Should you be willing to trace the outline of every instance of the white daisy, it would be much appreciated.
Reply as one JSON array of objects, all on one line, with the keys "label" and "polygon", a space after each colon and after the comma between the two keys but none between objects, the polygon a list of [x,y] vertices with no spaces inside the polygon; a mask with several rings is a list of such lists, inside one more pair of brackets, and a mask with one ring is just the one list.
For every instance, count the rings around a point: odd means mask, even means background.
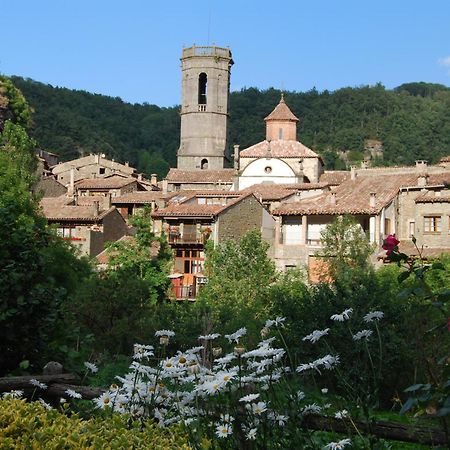
[{"label": "white daisy", "polygon": [[342,450],[345,446],[350,445],[351,445],[351,440],[347,438],[348,439],[344,439],[337,442],[332,442],[326,445],[324,448],[330,450]]},{"label": "white daisy", "polygon": [[260,394],[256,393],[257,394],[249,394],[239,399],[240,402],[251,402],[259,398]]},{"label": "white daisy", "polygon": [[84,366],[92,373],[94,373],[98,372],[98,368],[95,364],[88,362],[84,362]]},{"label": "white daisy", "polygon": [[327,328],[323,330],[316,330],[314,331],[310,334],[304,337],[302,340],[305,341],[309,340],[310,341],[313,343],[317,342],[320,338],[328,334],[328,333],[330,329],[328,328]]},{"label": "white daisy", "polygon": [[95,404],[97,408],[103,409],[107,407],[111,407],[112,405],[112,398],[110,393],[109,392],[105,392],[99,397],[94,399],[94,404]]},{"label": "white daisy", "polygon": [[211,333],[213,334],[202,335],[197,338],[200,340],[205,340],[203,341],[213,340],[221,336],[219,333]]},{"label": "white daisy", "polygon": [[216,427],[216,435],[220,438],[225,438],[232,434],[232,429],[230,424],[218,424]]},{"label": "white daisy", "polygon": [[247,333],[247,329],[244,327],[239,329],[236,332],[229,335],[226,335],[224,336],[231,344],[234,340],[234,342],[238,343],[240,338],[246,334]]},{"label": "white daisy", "polygon": [[332,319],[330,320],[338,321],[342,322],[349,319],[353,311],[353,309],[351,308],[349,308],[345,310],[340,314],[335,314],[330,317]]},{"label": "white daisy", "polygon": [[275,325],[276,326],[283,326],[283,322],[287,319],[285,317],[281,317],[279,316],[275,318],[277,319],[271,320],[270,319],[266,321],[265,326],[266,328],[270,328]]},{"label": "white daisy", "polygon": [[353,336],[353,340],[357,341],[358,340],[364,339],[368,340],[368,339],[372,334],[373,333],[372,330],[369,330],[365,329],[358,332],[354,335]]},{"label": "white daisy", "polygon": [[172,337],[176,334],[173,331],[169,330],[159,330],[155,332],[155,337]]},{"label": "white daisy", "polygon": [[334,416],[337,419],[343,419],[348,417],[348,411],[344,409],[340,411],[337,411]]},{"label": "white daisy", "polygon": [[373,322],[371,321],[377,320],[377,321],[383,318],[384,317],[384,313],[381,311],[372,311],[365,315],[363,319],[366,323]]},{"label": "white daisy", "polygon": [[257,428],[251,428],[246,434],[246,439],[249,440],[255,440],[256,438]]},{"label": "white daisy", "polygon": [[39,381],[35,379],[31,379],[29,383],[37,388],[42,389],[44,390],[48,388],[47,384],[40,382]]},{"label": "white daisy", "polygon": [[[267,405],[266,403],[261,401],[261,402],[256,403],[252,403],[251,405],[251,407],[253,414],[258,415],[260,415],[266,411],[267,411]],[[250,406],[250,405],[246,405],[249,406]]]},{"label": "white daisy", "polygon": [[67,389],[66,391],[65,389],[65,394],[68,394],[66,395],[72,398],[79,399],[83,398],[81,397],[83,396],[79,393],[71,389]]}]

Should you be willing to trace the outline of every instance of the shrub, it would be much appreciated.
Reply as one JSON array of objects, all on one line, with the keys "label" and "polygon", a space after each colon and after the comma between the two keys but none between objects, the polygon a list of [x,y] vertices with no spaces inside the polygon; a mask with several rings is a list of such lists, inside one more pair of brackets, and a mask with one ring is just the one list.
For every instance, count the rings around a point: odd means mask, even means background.
[{"label": "shrub", "polygon": [[106,418],[95,417],[89,420],[82,420],[76,415],[66,416],[53,409],[49,410],[37,402],[27,403],[23,400],[17,399],[1,399],[0,404],[0,449],[44,448],[48,450],[65,448],[66,449],[92,448],[99,449],[129,449],[190,449],[186,437],[177,426],[163,429],[158,428],[150,420],[142,426],[124,417],[115,415]]}]

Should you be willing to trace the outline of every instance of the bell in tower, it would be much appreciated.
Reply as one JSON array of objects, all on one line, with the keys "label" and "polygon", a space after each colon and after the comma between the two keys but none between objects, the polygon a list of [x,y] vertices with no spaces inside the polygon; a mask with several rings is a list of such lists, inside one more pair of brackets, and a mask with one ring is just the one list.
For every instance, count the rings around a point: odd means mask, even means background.
[{"label": "bell in tower", "polygon": [[181,127],[180,145],[177,155],[177,169],[191,170],[196,169],[210,169],[214,170],[223,169],[227,158],[228,106],[229,100],[230,70],[233,63],[230,49],[213,46],[200,47],[195,46],[183,49],[181,60],[182,82]]}]

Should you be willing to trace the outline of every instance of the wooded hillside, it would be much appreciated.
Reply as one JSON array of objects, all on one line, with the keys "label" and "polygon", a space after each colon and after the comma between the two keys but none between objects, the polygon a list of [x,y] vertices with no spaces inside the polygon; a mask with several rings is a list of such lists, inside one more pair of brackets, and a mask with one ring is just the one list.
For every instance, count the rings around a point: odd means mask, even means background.
[{"label": "wooded hillside", "polygon": [[[435,162],[442,156],[450,154],[450,88],[442,85],[425,83],[408,83],[389,91],[381,85],[345,88],[334,91],[285,92],[285,99],[292,110],[299,118],[298,139],[323,155],[328,168],[345,168],[344,164],[337,156],[337,151],[346,151],[347,163],[360,162],[364,156],[365,139],[381,141],[384,149],[384,158],[376,158],[372,163],[377,165],[412,164],[417,158]],[[34,111],[31,134],[43,148],[59,154],[62,160],[68,160],[92,152],[101,152],[120,161],[126,161],[148,174],[156,172],[160,176],[164,175],[170,166],[175,167],[179,136],[180,120],[177,107],[163,108],[148,104],[131,104],[116,98],[63,88],[56,88],[28,79],[13,77],[14,83],[23,93]],[[280,91],[275,89],[260,91],[253,87],[230,94],[230,144],[239,143],[241,149],[265,139],[264,117],[270,113],[280,99]]]}]

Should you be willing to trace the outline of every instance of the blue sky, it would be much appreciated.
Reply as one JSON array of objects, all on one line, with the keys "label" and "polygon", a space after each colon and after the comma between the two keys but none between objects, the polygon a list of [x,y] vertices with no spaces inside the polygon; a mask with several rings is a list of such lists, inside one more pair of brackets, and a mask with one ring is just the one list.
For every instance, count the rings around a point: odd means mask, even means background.
[{"label": "blue sky", "polygon": [[313,88],[334,90],[342,87],[381,83],[390,89],[404,82],[419,81],[440,83],[450,86],[450,0],[389,0],[368,1],[362,0],[288,0],[280,2],[264,0],[195,0],[185,1],[127,0],[0,0],[2,43],[0,54],[0,73],[28,77],[49,84],[120,97],[129,102],[146,102],[163,106],[172,106],[180,102],[180,80],[179,59],[183,46],[214,44],[231,48],[235,64],[232,69],[231,90],[254,86],[262,89],[273,87],[286,90],[305,91]]}]

